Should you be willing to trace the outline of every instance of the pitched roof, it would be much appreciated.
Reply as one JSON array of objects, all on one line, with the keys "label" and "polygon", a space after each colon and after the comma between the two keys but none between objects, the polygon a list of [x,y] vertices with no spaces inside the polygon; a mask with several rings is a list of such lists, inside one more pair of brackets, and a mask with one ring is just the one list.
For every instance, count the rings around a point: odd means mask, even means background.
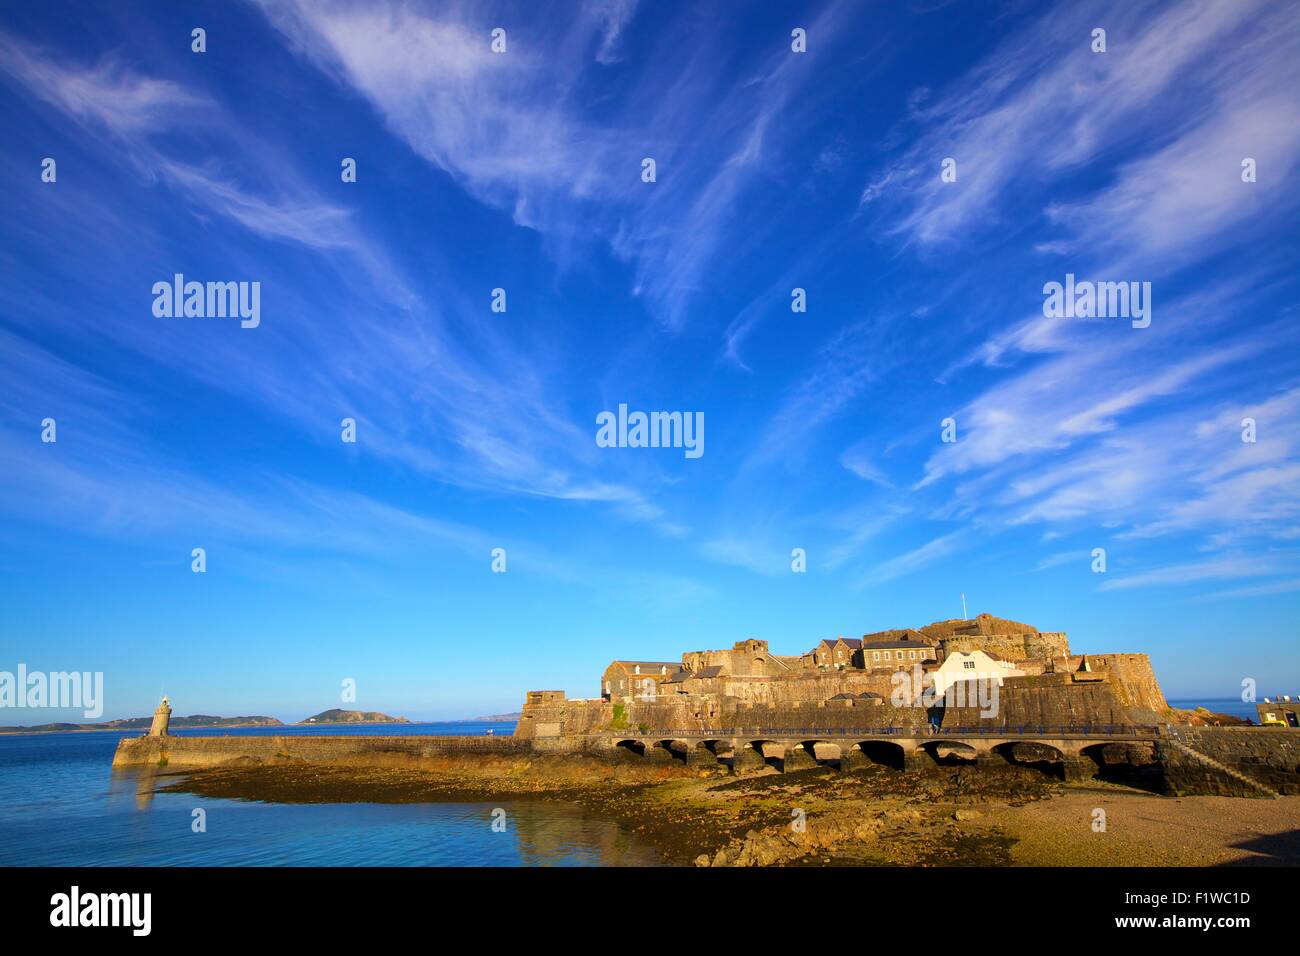
[{"label": "pitched roof", "polygon": [[692,678],[710,678],[722,676],[724,670],[722,666],[715,665],[702,668],[696,671],[692,671],[680,668],[670,675],[666,683],[680,683]]},{"label": "pitched roof", "polygon": [[860,647],[862,642],[860,639],[852,638],[837,637],[836,639],[824,639],[820,641],[818,647],[825,645],[829,647],[841,642],[855,649]]}]

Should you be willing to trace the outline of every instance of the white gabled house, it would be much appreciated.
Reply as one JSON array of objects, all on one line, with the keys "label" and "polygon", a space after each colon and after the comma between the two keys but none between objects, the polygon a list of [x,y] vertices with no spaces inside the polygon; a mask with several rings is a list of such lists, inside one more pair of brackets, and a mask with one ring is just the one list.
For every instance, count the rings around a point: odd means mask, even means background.
[{"label": "white gabled house", "polygon": [[928,672],[934,684],[934,695],[941,698],[951,685],[960,681],[979,680],[994,680],[1000,686],[1004,677],[1024,676],[1024,671],[1017,668],[1013,663],[994,654],[979,650],[968,652],[954,652],[948,655],[942,663]]}]

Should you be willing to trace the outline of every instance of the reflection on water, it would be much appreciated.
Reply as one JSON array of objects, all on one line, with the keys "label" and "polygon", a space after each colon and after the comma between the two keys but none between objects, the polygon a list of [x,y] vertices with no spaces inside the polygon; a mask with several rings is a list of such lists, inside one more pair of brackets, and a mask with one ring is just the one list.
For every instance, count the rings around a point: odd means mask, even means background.
[{"label": "reflection on water", "polygon": [[604,866],[656,865],[658,856],[613,823],[584,816],[581,810],[551,803],[519,802],[508,809],[508,832],[513,828],[520,862],[524,865],[552,865],[576,862]]},{"label": "reflection on water", "polygon": [[111,770],[108,797],[109,805],[118,804],[133,794],[135,809],[142,811],[149,809],[156,787],[160,785],[158,781],[159,775],[154,769]]},{"label": "reflection on water", "polygon": [[[94,733],[0,737],[0,865],[340,865],[438,866],[657,865],[658,855],[615,825],[569,805],[540,801],[504,801],[494,804],[326,804],[292,805],[223,800],[157,790],[178,778],[175,772],[150,768],[111,771],[111,756],[122,734]],[[505,832],[492,831],[492,810],[498,806],[507,812]],[[205,810],[206,833],[192,830],[195,808]]]}]

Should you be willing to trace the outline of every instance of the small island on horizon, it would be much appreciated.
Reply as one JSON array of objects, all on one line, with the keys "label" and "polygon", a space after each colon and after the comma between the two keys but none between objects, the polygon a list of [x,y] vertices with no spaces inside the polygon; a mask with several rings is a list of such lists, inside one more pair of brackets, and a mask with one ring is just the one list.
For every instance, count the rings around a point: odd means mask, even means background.
[{"label": "small island on horizon", "polygon": [[[201,714],[171,718],[170,727],[174,729],[231,729],[257,727],[286,727],[331,724],[411,724],[501,723],[520,720],[520,712],[437,721],[412,721],[405,717],[396,717],[374,711],[356,711],[336,708],[324,711],[296,722],[287,724],[278,718],[262,715],[225,717]],[[52,722],[43,724],[0,726],[0,734],[23,734],[149,730],[153,717],[129,717],[96,722]]]},{"label": "small island on horizon", "polygon": [[396,723],[405,724],[410,722],[407,718],[399,716],[395,717],[374,711],[358,711],[333,708],[303,719],[299,724],[377,724]]}]

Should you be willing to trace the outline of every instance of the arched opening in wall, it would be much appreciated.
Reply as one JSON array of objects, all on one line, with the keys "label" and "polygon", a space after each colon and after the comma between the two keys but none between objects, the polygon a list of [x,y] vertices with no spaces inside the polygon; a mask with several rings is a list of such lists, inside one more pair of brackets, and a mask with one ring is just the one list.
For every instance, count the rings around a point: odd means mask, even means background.
[{"label": "arched opening in wall", "polygon": [[965,743],[954,741],[931,741],[923,745],[922,749],[929,754],[940,766],[967,766],[972,765],[977,761],[978,753],[975,748]]},{"label": "arched opening in wall", "polygon": [[839,767],[842,754],[840,746],[829,742],[814,740],[800,742],[803,749],[819,766]]},{"label": "arched opening in wall", "polygon": [[615,755],[624,758],[640,758],[644,757],[645,751],[645,746],[641,741],[632,739],[617,740],[614,750]]},{"label": "arched opening in wall", "polygon": [[701,742],[700,746],[707,750],[722,764],[729,769],[734,765],[734,748],[730,740],[714,739],[709,739]]},{"label": "arched opening in wall", "polygon": [[713,767],[718,764],[718,756],[715,750],[702,741],[691,743],[687,755],[687,763],[692,766],[703,768]]},{"label": "arched opening in wall", "polygon": [[689,742],[681,740],[660,740],[657,745],[663,747],[674,760],[684,763],[687,762],[688,756],[691,746]]},{"label": "arched opening in wall", "polygon": [[1165,780],[1163,768],[1157,759],[1154,741],[1125,741],[1120,742],[1092,744],[1082,749],[1080,756],[1093,762],[1097,766],[1096,775],[1103,780],[1125,785],[1155,793],[1166,793],[1168,788]]},{"label": "arched opening in wall", "polygon": [[1059,749],[1043,743],[1026,741],[1017,741],[996,745],[992,750],[1006,759],[1008,763],[1037,770],[1054,779],[1065,780],[1064,764],[1064,755]]},{"label": "arched opening in wall", "polygon": [[905,768],[905,750],[901,745],[892,742],[876,740],[858,742],[857,747],[864,757],[873,764],[881,765],[900,770]]},{"label": "arched opening in wall", "polygon": [[779,769],[784,759],[784,747],[776,742],[768,740],[755,740],[749,742],[749,746],[762,758],[765,764]]}]

